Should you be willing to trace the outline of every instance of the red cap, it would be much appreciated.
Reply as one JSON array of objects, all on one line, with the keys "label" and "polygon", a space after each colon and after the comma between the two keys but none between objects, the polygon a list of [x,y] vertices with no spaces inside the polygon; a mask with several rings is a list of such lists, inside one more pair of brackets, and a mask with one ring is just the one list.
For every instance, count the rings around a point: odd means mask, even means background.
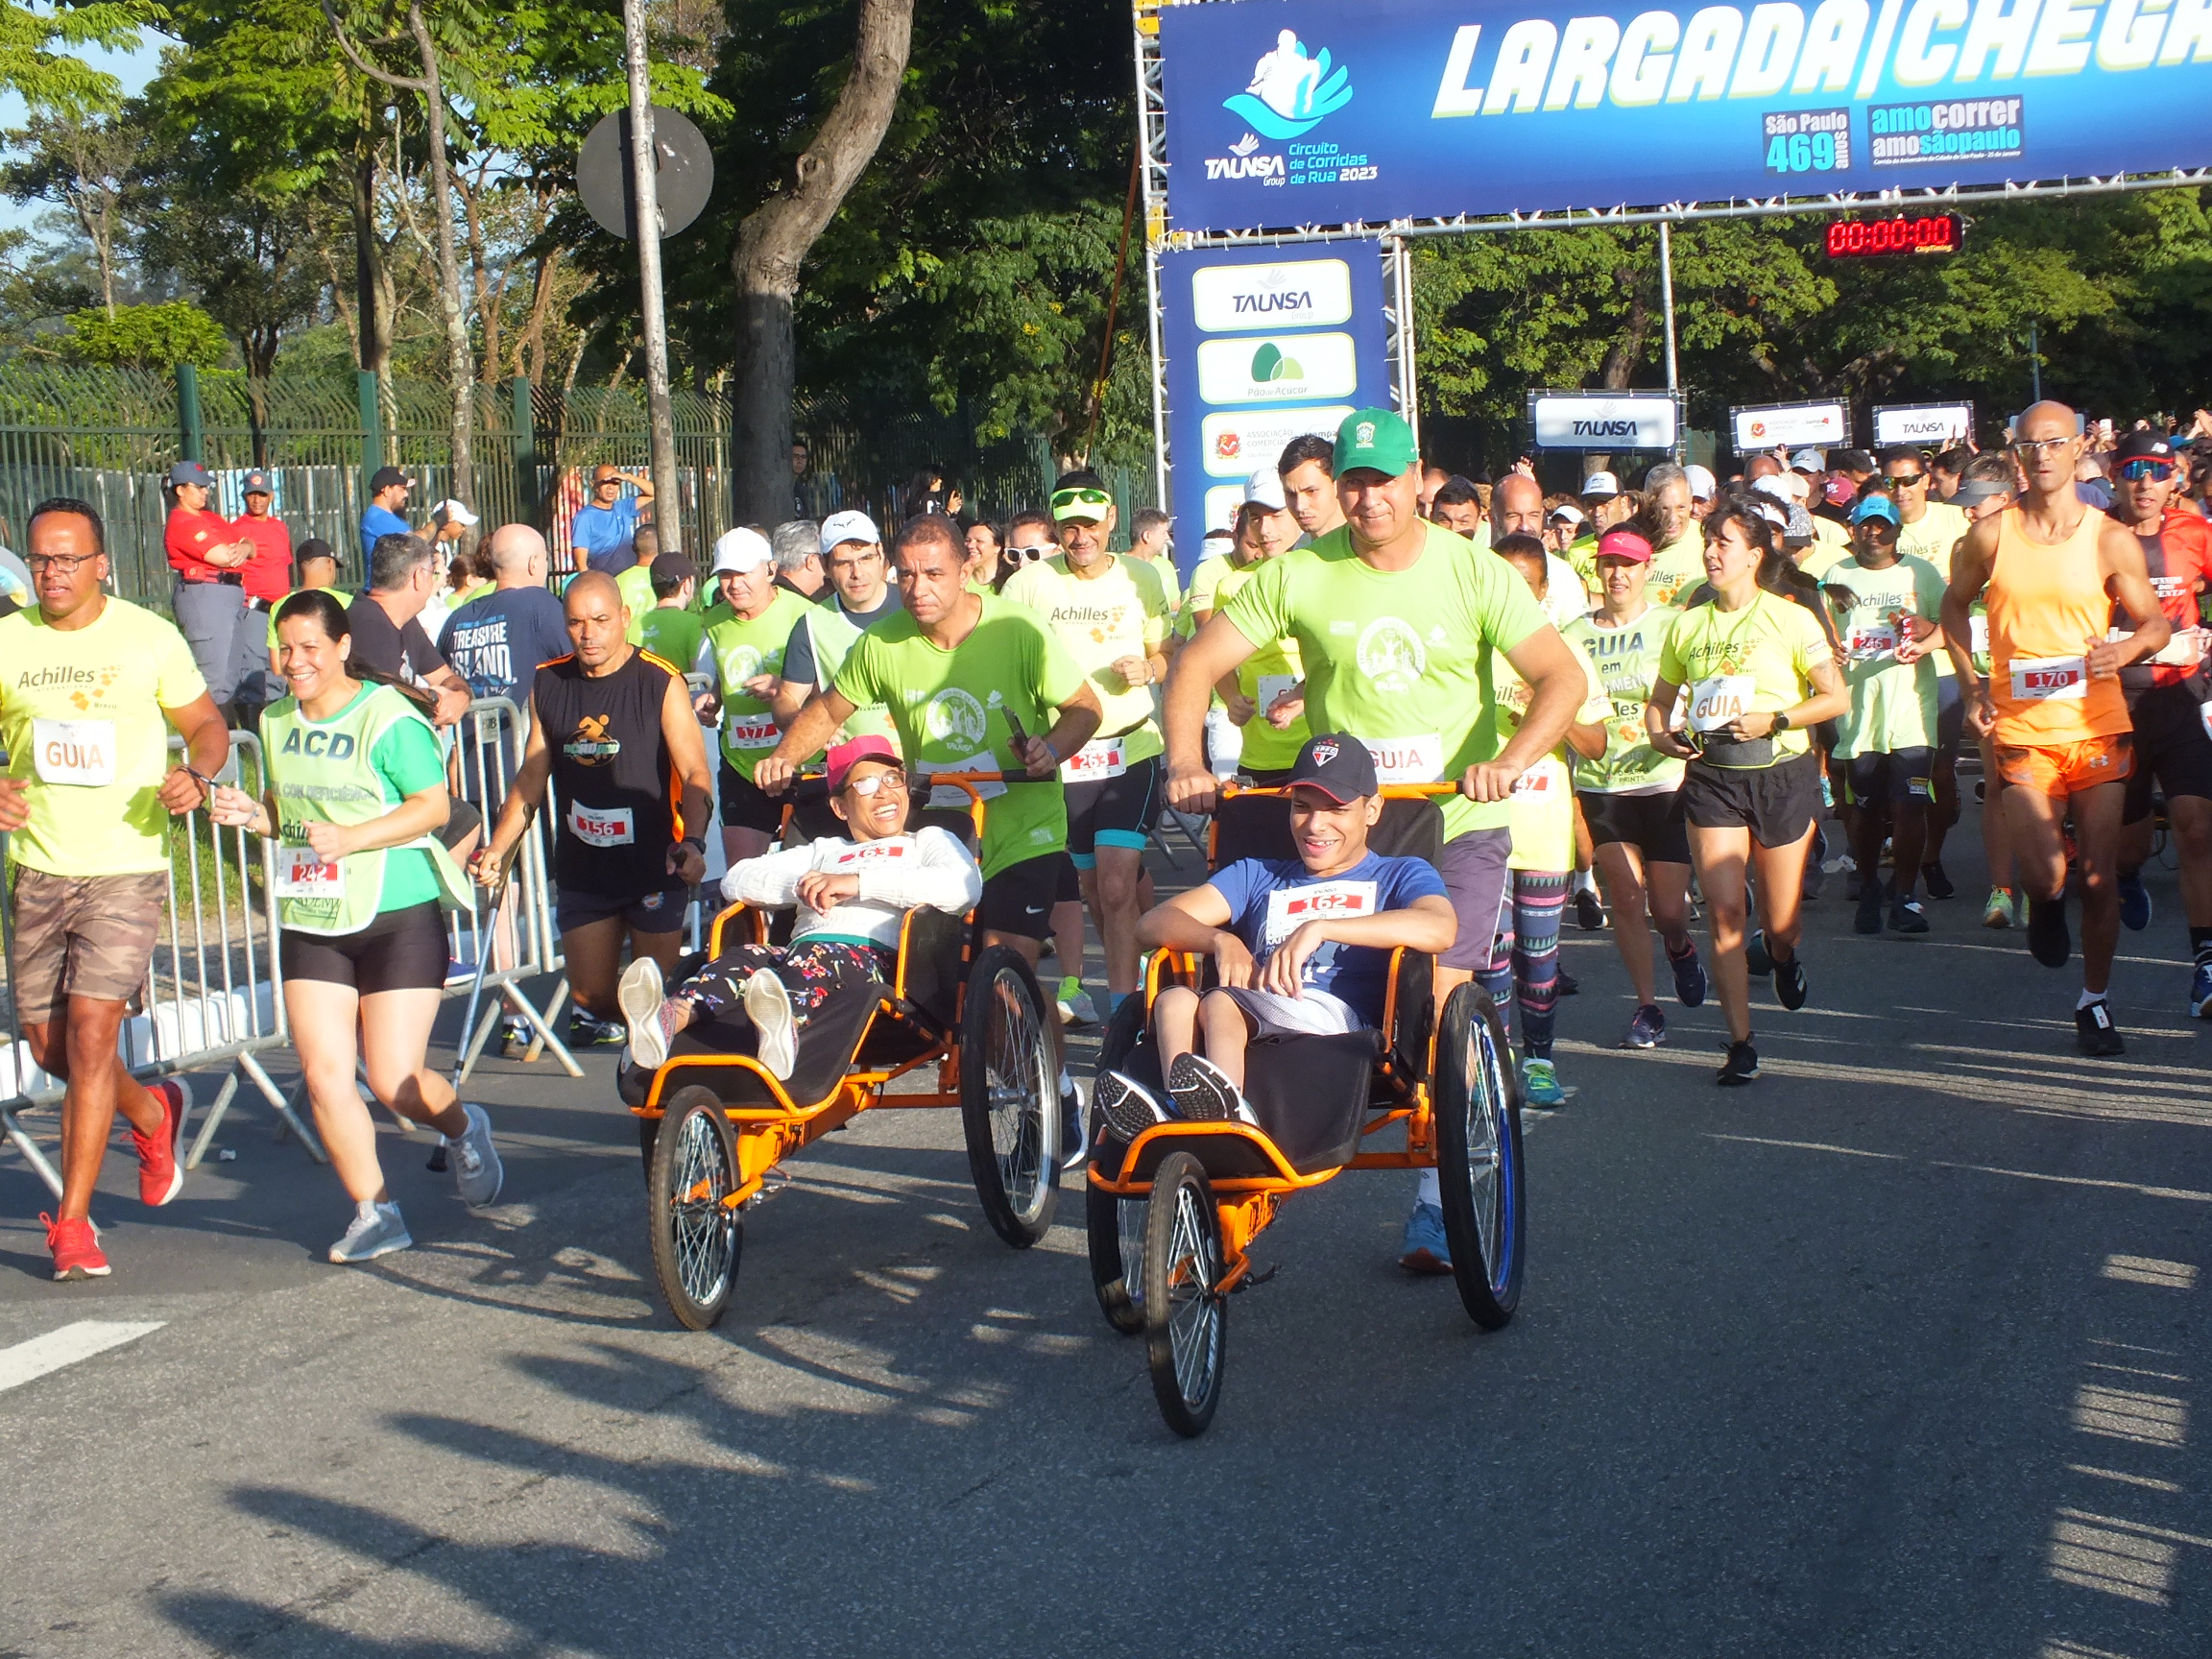
[{"label": "red cap", "polygon": [[885,736],[872,734],[857,737],[830,749],[827,755],[829,790],[833,794],[841,791],[853,767],[860,761],[872,759],[883,761],[895,766],[903,766],[896,749]]},{"label": "red cap", "polygon": [[1639,563],[1649,563],[1653,557],[1653,549],[1646,538],[1633,530],[1617,527],[1607,531],[1599,541],[1596,552],[1597,558],[1617,557]]}]

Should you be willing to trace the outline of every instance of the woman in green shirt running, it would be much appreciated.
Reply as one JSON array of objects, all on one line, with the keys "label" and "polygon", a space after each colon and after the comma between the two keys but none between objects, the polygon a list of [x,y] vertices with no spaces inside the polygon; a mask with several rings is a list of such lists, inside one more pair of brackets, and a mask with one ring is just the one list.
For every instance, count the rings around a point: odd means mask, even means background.
[{"label": "woman in green shirt running", "polygon": [[[1760,587],[1761,564],[1775,552],[1774,529],[1749,504],[1726,501],[1705,520],[1703,561],[1713,596],[1685,610],[1670,627],[1643,720],[1653,750],[1687,761],[1681,792],[1691,854],[1706,902],[1715,978],[1732,1042],[1717,1080],[1724,1085],[1747,1084],[1759,1071],[1749,1017],[1745,934],[1747,872],[1756,878],[1759,908],[1777,998],[1790,1010],[1803,1006],[1808,989],[1796,952],[1803,873],[1821,805],[1817,756],[1811,752],[1807,728],[1848,712],[1849,701],[1827,635],[1810,610]],[[1676,703],[1688,691],[1686,731],[1671,731]]]},{"label": "woman in green shirt running", "polygon": [[328,1254],[333,1262],[361,1262],[413,1242],[380,1171],[375,1127],[355,1085],[356,1058],[365,1056],[370,1092],[399,1115],[444,1133],[461,1197],[474,1208],[496,1200],[502,1166],[484,1108],[461,1102],[444,1076],[427,1066],[427,1045],[443,996],[448,957],[444,909],[469,903],[468,881],[438,836],[451,808],[438,737],[418,703],[398,686],[349,662],[347,612],[329,593],[318,590],[294,594],[277,608],[278,656],[291,695],[269,707],[261,720],[267,800],[219,785],[210,809],[215,822],[273,839],[286,1011],[318,1128],[356,1212],[352,1223]]}]

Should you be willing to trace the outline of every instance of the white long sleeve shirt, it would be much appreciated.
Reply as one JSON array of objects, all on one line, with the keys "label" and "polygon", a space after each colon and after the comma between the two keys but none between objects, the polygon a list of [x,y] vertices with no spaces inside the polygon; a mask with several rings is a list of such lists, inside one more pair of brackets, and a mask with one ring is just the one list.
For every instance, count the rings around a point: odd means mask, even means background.
[{"label": "white long sleeve shirt", "polygon": [[824,912],[798,904],[792,942],[814,938],[897,948],[904,912],[926,905],[958,915],[974,907],[981,898],[982,877],[974,859],[955,837],[940,828],[861,843],[832,837],[750,859],[731,868],[721,882],[724,899],[766,909],[796,905],[800,878],[814,872],[857,875],[860,893]]}]

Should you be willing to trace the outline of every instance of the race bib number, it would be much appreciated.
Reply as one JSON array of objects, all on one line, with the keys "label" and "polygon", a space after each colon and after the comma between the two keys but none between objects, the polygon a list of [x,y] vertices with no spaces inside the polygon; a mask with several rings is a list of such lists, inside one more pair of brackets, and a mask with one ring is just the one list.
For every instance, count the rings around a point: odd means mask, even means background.
[{"label": "race bib number", "polygon": [[1264,719],[1274,702],[1286,692],[1293,690],[1299,684],[1298,677],[1291,675],[1262,675],[1257,678],[1255,699],[1257,708],[1256,718]]},{"label": "race bib number", "polygon": [[[932,787],[927,803],[930,809],[966,811],[972,805],[967,790],[958,785],[939,785]],[[998,757],[987,751],[959,761],[931,766],[929,773],[998,772],[1001,768]],[[987,781],[971,785],[981,799],[990,800],[1005,794],[1005,786],[1002,782]]]},{"label": "race bib number", "polygon": [[116,782],[114,722],[102,720],[63,721],[37,719],[33,722],[35,773],[44,783],[82,786],[107,786]]},{"label": "race bib number", "polygon": [[1517,797],[1530,798],[1541,801],[1552,799],[1564,792],[1565,767],[1552,757],[1547,757],[1537,765],[1523,773],[1513,785],[1512,794]]},{"label": "race bib number", "polygon": [[901,859],[907,854],[910,843],[902,836],[849,848],[833,855],[832,864],[838,869],[876,863],[888,859]]},{"label": "race bib number", "polygon": [[1350,919],[1375,915],[1378,904],[1378,884],[1373,881],[1333,881],[1275,891],[1269,895],[1264,942],[1266,950],[1270,951],[1299,926],[1310,921]]},{"label": "race bib number", "polygon": [[1060,773],[1064,783],[1098,781],[1124,775],[1126,771],[1125,741],[1122,736],[1090,741],[1061,764]]},{"label": "race bib number", "polygon": [[1884,623],[1854,626],[1848,643],[1848,655],[1854,660],[1863,661],[1894,656],[1899,642],[1899,633],[1894,625]]},{"label": "race bib number", "polygon": [[725,747],[734,750],[750,751],[774,748],[780,741],[781,733],[771,716],[732,716],[724,727]]},{"label": "race bib number", "polygon": [[1748,675],[1721,675],[1698,681],[1693,685],[1687,722],[1693,732],[1707,733],[1721,730],[1737,719],[1753,711],[1755,679]]},{"label": "race bib number", "polygon": [[586,806],[572,801],[567,805],[566,824],[574,838],[585,845],[599,848],[612,848],[633,844],[635,838],[633,808],[610,808]]},{"label": "race bib number", "polygon": [[1442,781],[1444,760],[1440,733],[1363,740],[1370,753],[1379,782],[1403,784]]},{"label": "race bib number", "polygon": [[1989,652],[1989,640],[1988,620],[1985,613],[1975,613],[1970,616],[1970,653],[1977,657],[1986,657]]},{"label": "race bib number", "polygon": [[2018,701],[2085,700],[2087,677],[2084,657],[2074,656],[2034,659],[2013,659],[2009,664],[2012,693]]},{"label": "race bib number", "polygon": [[293,900],[307,899],[337,900],[345,897],[345,880],[342,863],[325,860],[309,846],[280,846],[276,849],[276,894],[277,898]]}]

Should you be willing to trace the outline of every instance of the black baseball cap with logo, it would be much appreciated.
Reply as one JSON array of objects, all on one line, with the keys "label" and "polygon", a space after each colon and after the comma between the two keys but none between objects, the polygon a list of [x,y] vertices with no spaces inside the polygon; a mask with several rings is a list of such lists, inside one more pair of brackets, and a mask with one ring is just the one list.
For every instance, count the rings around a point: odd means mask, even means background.
[{"label": "black baseball cap with logo", "polygon": [[1379,783],[1370,753],[1359,739],[1343,733],[1326,733],[1310,737],[1300,751],[1286,784],[1289,788],[1304,785],[1314,787],[1340,805],[1378,793]]},{"label": "black baseball cap with logo", "polygon": [[2111,458],[2115,467],[2140,458],[2171,463],[2176,457],[2175,444],[2167,435],[2149,429],[2129,430],[2121,437]]}]

